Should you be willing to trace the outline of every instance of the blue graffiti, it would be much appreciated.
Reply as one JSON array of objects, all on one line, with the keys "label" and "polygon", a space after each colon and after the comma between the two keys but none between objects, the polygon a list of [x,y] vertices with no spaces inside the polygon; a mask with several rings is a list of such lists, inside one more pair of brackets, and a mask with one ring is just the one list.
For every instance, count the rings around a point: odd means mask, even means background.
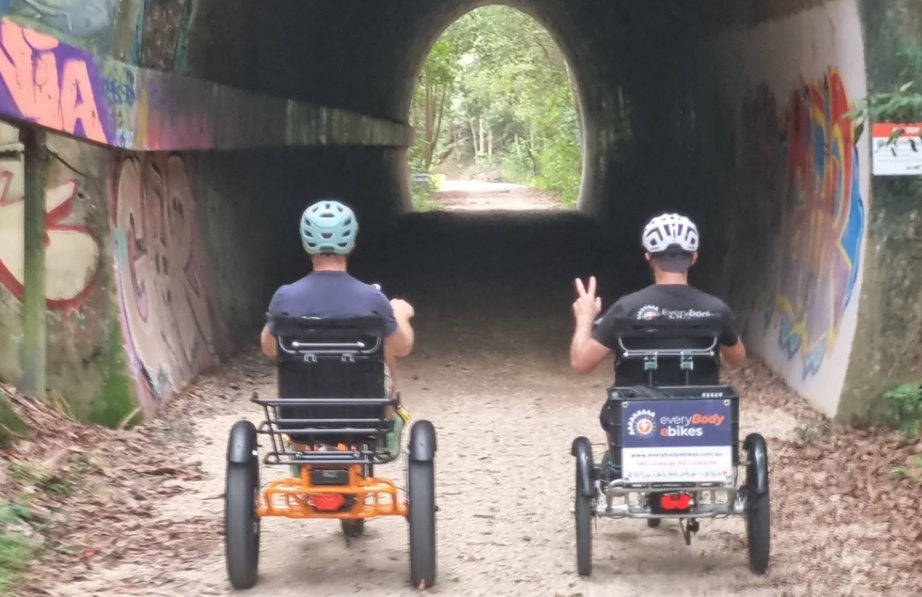
[{"label": "blue graffiti", "polygon": [[852,180],[850,216],[841,239],[842,246],[852,262],[852,266],[842,307],[843,309],[849,305],[857,283],[863,233],[865,222],[865,209],[860,190],[860,165],[858,149],[854,148],[854,173]]}]

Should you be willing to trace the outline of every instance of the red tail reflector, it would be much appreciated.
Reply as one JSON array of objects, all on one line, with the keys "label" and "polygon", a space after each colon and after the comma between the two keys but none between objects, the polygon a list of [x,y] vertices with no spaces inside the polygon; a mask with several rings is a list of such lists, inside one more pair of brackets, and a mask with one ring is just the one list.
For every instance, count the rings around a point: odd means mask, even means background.
[{"label": "red tail reflector", "polygon": [[311,498],[312,503],[315,508],[320,511],[335,511],[341,509],[344,503],[344,497],[340,494],[314,494]]},{"label": "red tail reflector", "polygon": [[682,494],[666,494],[661,496],[660,504],[663,510],[671,511],[674,510],[688,510],[690,503],[690,494],[680,493]]}]

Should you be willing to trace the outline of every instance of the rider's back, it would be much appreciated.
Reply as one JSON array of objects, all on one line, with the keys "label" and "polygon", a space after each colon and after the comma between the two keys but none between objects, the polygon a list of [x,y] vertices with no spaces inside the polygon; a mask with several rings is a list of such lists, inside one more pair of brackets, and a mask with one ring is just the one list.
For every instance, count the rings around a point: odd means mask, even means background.
[{"label": "rider's back", "polygon": [[[650,382],[642,360],[623,359],[623,351],[618,339],[621,335],[634,329],[644,322],[684,322],[712,327],[719,336],[719,343],[728,346],[736,344],[738,336],[732,312],[722,300],[688,285],[673,285],[660,284],[649,286],[635,293],[623,297],[612,306],[600,321],[592,335],[596,340],[614,351],[616,357],[615,364],[616,386],[644,385]],[[677,335],[673,337],[639,338],[625,340],[626,347],[637,349],[668,349],[707,348],[714,340],[707,338]],[[693,385],[711,385],[719,383],[719,360],[697,363],[688,377]],[[653,375],[655,385],[685,385],[685,374],[676,361],[662,363]]]},{"label": "rider's back", "polygon": [[354,278],[346,272],[334,271],[314,272],[291,284],[283,286],[276,292],[270,304],[269,313],[275,315],[283,314],[294,317],[341,318],[372,315],[378,315],[384,319],[386,337],[397,328],[393,310],[384,294],[377,289]]}]

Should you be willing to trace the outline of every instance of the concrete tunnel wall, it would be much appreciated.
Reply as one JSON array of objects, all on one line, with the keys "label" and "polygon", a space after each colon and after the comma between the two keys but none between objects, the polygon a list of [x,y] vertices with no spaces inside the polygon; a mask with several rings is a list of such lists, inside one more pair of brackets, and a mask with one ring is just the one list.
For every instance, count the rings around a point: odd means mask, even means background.
[{"label": "concrete tunnel wall", "polygon": [[[49,332],[70,354],[51,354],[49,382],[77,403],[82,416],[108,408],[109,394],[127,395],[149,414],[195,377],[253,338],[272,288],[305,269],[291,223],[309,199],[336,193],[353,203],[363,220],[363,247],[373,249],[409,205],[404,143],[358,133],[405,122],[416,72],[439,34],[461,14],[486,2],[458,0],[396,0],[386,3],[278,0],[270,11],[257,3],[173,0],[156,3],[118,2],[109,21],[81,33],[28,11],[13,14],[15,20],[96,52],[106,81],[125,81],[106,56],[157,70],[132,74],[131,84],[159,103],[157,110],[132,103],[127,126],[116,109],[118,135],[98,141],[129,151],[103,150],[65,139],[53,140],[78,156],[64,161],[84,175],[91,192],[74,197],[74,209],[57,224],[80,227],[91,213],[99,254],[89,251],[96,303],[82,295],[52,317],[72,322]],[[839,399],[875,375],[849,359],[863,303],[880,304],[862,284],[870,208],[868,141],[858,142],[843,111],[867,92],[863,22],[859,0],[777,0],[750,5],[722,0],[700,3],[525,0],[508,4],[527,11],[550,30],[568,57],[578,84],[585,143],[584,181],[580,206],[607,230],[612,252],[635,251],[639,227],[652,211],[681,209],[699,220],[706,243],[696,282],[728,297],[739,312],[748,343],[784,378],[828,415],[840,412]],[[302,119],[275,118],[293,109],[273,98],[289,98],[306,106],[327,106],[368,117],[308,143]],[[267,100],[220,103],[227,91],[214,91],[209,102],[189,107],[188,96],[162,91],[187,84],[158,79],[157,69],[258,93]],[[0,348],[0,379],[16,380],[18,298],[8,284],[0,292],[0,325],[15,332]],[[222,120],[205,135],[188,135],[189,120],[179,125],[174,112]],[[76,392],[69,369],[90,371],[85,388]],[[851,396],[848,415],[856,414],[872,395]],[[109,84],[102,94],[110,103],[119,96]],[[162,256],[184,267],[160,268]],[[23,110],[12,117],[37,121]],[[613,274],[626,266],[613,258]],[[60,130],[86,138],[85,130]],[[175,153],[130,153],[153,149]],[[126,352],[103,350],[115,344]]]}]

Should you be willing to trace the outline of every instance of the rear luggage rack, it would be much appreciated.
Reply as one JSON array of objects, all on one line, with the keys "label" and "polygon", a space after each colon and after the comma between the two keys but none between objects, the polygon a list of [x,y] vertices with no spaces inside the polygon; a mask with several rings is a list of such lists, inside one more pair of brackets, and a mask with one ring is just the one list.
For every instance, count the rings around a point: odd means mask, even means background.
[{"label": "rear luggage rack", "polygon": [[[263,407],[265,419],[257,429],[257,433],[269,436],[272,448],[262,459],[265,465],[362,465],[381,464],[391,461],[377,450],[393,422],[384,418],[289,418],[282,416],[280,409],[284,407],[323,407],[356,408],[379,407],[382,413],[389,406],[396,407],[399,400],[390,398],[260,398],[254,393],[250,401]],[[366,436],[368,440],[356,446],[348,446],[348,450],[315,450],[299,452],[286,448],[284,436],[321,437],[328,440],[342,438],[344,442],[357,436]],[[320,444],[325,446],[331,442],[327,441]]]}]

